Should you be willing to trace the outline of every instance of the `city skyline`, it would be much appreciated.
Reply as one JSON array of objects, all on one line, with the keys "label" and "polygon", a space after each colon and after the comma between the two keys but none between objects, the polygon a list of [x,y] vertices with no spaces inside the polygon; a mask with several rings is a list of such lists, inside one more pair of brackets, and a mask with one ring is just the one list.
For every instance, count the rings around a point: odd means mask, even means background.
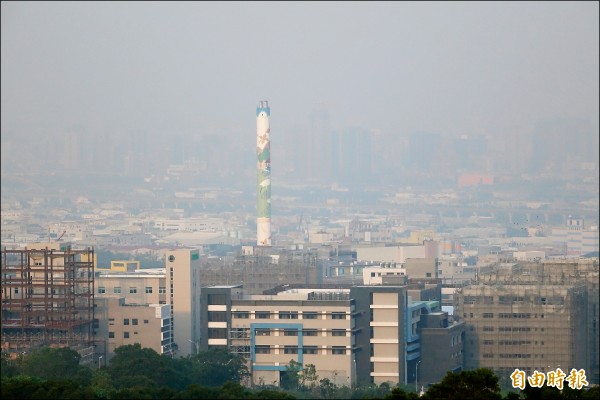
[{"label": "city skyline", "polygon": [[[136,176],[161,173],[172,164],[198,161],[202,175],[212,174],[228,185],[251,178],[254,170],[252,105],[264,97],[275,103],[272,144],[274,161],[279,166],[273,173],[273,179],[345,184],[349,175],[363,182],[384,181],[400,170],[423,170],[429,174],[471,171],[513,174],[562,171],[567,164],[578,177],[598,169],[598,3],[456,3],[431,5],[411,3],[119,3],[42,3],[2,2],[2,169],[4,176],[17,173],[97,173]],[[366,151],[371,163],[354,170],[351,136],[358,133],[373,147]],[[350,150],[341,157],[335,146]],[[23,156],[33,150],[35,157]]]}]

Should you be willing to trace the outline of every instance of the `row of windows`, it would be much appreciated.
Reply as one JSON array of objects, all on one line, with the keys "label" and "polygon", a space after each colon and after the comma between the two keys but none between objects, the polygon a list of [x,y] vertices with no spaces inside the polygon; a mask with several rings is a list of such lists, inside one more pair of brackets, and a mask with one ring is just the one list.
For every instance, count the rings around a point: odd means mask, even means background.
[{"label": "row of windows", "polygon": [[[255,354],[272,354],[272,348],[267,345],[256,345],[255,348]],[[303,346],[302,349],[303,354],[319,354],[319,348],[316,346]],[[336,355],[346,355],[346,347],[342,346],[333,346],[331,349],[331,354]],[[285,346],[283,349],[285,354],[298,354],[300,348],[296,346]]]},{"label": "row of windows", "polygon": [[[514,318],[520,319],[525,318],[531,318],[532,314],[530,313],[500,313],[499,312],[498,317],[503,319]],[[484,318],[494,318],[494,313],[483,313],[482,316]],[[474,313],[469,313],[469,317],[472,318],[474,317]],[[463,317],[467,319],[467,313],[463,313]],[[544,318],[544,314],[540,314],[540,318]],[[537,318],[538,314],[534,314],[534,318]]]},{"label": "row of windows", "polygon": [[500,340],[499,343],[501,345],[530,345],[532,341],[528,340]]},{"label": "row of windows", "polygon": [[[281,311],[276,313],[280,319],[300,319],[299,316],[301,315],[303,319],[318,319],[320,314],[317,312],[304,312],[301,314],[295,311]],[[275,315],[275,312],[263,311],[255,311],[255,319],[271,319],[271,314]],[[238,312],[233,312],[233,318],[242,319],[250,319],[250,312]],[[347,319],[347,314],[344,312],[331,312],[331,319]]]},{"label": "row of windows", "polygon": [[[526,327],[516,327],[510,328],[512,327],[499,327],[499,331],[508,332],[512,330],[513,331],[530,331],[531,329],[532,328]],[[483,332],[493,332],[495,327],[491,326],[483,326]],[[475,330],[473,326],[470,327],[471,331]],[[543,332],[545,328],[540,328],[540,331]],[[537,328],[534,329],[537,331]]]},{"label": "row of windows", "polygon": [[[130,325],[130,320],[129,318],[125,318],[124,320],[123,318],[123,325]],[[131,319],[131,325],[138,325],[138,320],[136,317],[135,319]],[[110,318],[108,319],[109,325],[114,325],[114,318]],[[148,319],[144,319],[143,322],[144,324],[148,324],[149,322],[149,320]]]},{"label": "row of windows", "polygon": [[499,358],[506,358],[510,359],[519,358],[524,358],[528,359],[531,358],[531,354],[499,354]]},{"label": "row of windows", "polygon": [[[531,318],[531,313],[499,313],[499,318]],[[542,317],[543,319],[543,315],[542,313]]]},{"label": "row of windows", "polygon": [[[101,294],[105,294],[107,289],[103,286],[99,286],[98,289],[98,293]],[[122,293],[121,288],[122,287],[115,287],[114,286],[113,291],[114,294],[118,294]],[[129,293],[132,294],[136,294],[137,292],[137,287],[129,287]],[[150,285],[150,287],[145,287],[145,293],[149,294],[153,293],[153,289]],[[160,287],[159,290],[159,294],[165,294],[166,292],[166,287]]]},{"label": "row of windows", "polygon": [[[255,336],[271,336],[271,332],[275,332],[275,329],[272,330],[267,328],[260,328],[255,330]],[[304,329],[301,331],[304,336],[318,336],[320,330],[316,329]],[[300,331],[295,329],[283,329],[283,336],[298,336]],[[344,329],[332,329],[331,332],[332,336],[347,336],[347,331]]]},{"label": "row of windows", "polygon": [[[123,338],[127,339],[130,338],[130,332],[126,331],[127,332],[123,332]],[[110,332],[109,330],[108,337],[111,338],[115,338],[115,332]],[[139,333],[136,331],[135,330],[134,335],[136,335]]]},{"label": "row of windows", "polygon": [[466,295],[463,299],[463,303],[466,304],[474,304],[478,303],[489,304],[494,304],[494,297],[492,296],[475,296]]},{"label": "row of windows", "polygon": [[[515,345],[530,345],[532,341],[528,340],[499,340],[498,343],[500,345],[514,346]],[[483,343],[485,345],[492,345],[494,344],[494,340],[484,340]]]},{"label": "row of windows", "polygon": [[[538,305],[564,305],[565,298],[561,296],[521,296],[506,295],[502,296],[498,296],[498,304],[505,305],[516,303],[521,303],[532,302]],[[465,295],[463,299],[463,304],[476,304],[480,303],[487,304],[494,304],[494,296],[479,296]]]},{"label": "row of windows", "polygon": [[530,332],[532,328],[528,327],[500,327],[497,329],[501,332]]}]

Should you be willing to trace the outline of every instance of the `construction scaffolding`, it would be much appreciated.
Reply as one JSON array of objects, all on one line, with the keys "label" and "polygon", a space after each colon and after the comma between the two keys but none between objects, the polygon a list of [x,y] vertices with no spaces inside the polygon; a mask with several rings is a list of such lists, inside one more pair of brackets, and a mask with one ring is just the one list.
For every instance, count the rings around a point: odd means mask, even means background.
[{"label": "construction scaffolding", "polygon": [[570,262],[562,261],[503,263],[494,265],[485,274],[481,274],[475,284],[458,289],[455,295],[455,315],[467,323],[466,340],[465,368],[470,369],[483,367],[498,370],[499,376],[507,378],[517,367],[529,374],[536,370],[546,372],[559,367],[566,371],[573,368],[586,370],[588,381],[596,383],[598,379],[598,335],[597,330],[598,310],[598,261],[575,260]]},{"label": "construction scaffolding", "polygon": [[35,249],[13,250],[1,249],[1,329],[2,351],[22,353],[41,346],[69,347],[84,354],[93,344],[94,298],[94,250],[90,248],[83,250],[73,250],[68,245],[59,249]]}]

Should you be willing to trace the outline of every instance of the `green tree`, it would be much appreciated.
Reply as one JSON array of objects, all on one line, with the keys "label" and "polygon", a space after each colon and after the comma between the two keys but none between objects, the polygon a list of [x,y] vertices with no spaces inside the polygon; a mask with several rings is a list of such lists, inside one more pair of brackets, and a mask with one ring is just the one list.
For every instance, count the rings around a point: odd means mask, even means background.
[{"label": "green tree", "polygon": [[57,348],[43,347],[35,350],[24,356],[21,365],[21,373],[25,375],[34,376],[48,380],[57,380],[67,378],[73,379],[87,386],[90,384],[92,376],[91,371],[87,368],[79,365],[81,357],[76,351],[68,348]]},{"label": "green tree", "polygon": [[185,377],[177,367],[177,361],[167,356],[160,355],[150,348],[141,348],[141,344],[137,344],[121,346],[115,349],[115,355],[110,361],[107,370],[112,379],[113,383],[116,389],[138,387],[160,387],[165,386],[177,389],[183,389],[187,384]]},{"label": "green tree", "polygon": [[316,368],[314,364],[306,364],[299,374],[299,383],[301,388],[310,390],[316,387],[316,383],[318,380],[318,376],[316,373]]},{"label": "green tree", "polygon": [[1,352],[0,373],[2,377],[10,377],[18,375],[20,373],[23,356],[20,354],[15,358],[11,357],[11,354],[5,352]]},{"label": "green tree", "polygon": [[303,365],[292,359],[289,363],[285,368],[285,371],[282,371],[280,385],[283,389],[290,390],[298,390],[300,383],[300,377],[302,370],[302,366]]},{"label": "green tree", "polygon": [[100,369],[95,369],[93,373],[91,384],[91,388],[94,393],[95,397],[99,399],[106,399],[110,397],[110,393],[114,391],[114,387],[112,383],[110,375],[105,368]]},{"label": "green tree", "polygon": [[244,359],[238,355],[229,352],[223,348],[211,348],[207,351],[197,353],[199,354],[189,356],[182,361],[182,369],[188,377],[189,383],[205,386],[221,386],[230,381],[236,383],[240,383],[244,377],[248,375],[248,371]]},{"label": "green tree", "polygon": [[415,400],[419,399],[419,395],[413,391],[408,392],[399,387],[394,387],[391,392],[385,395],[384,399],[403,400]]},{"label": "green tree", "polygon": [[327,378],[326,378],[319,380],[319,388],[318,386],[320,397],[326,399],[333,398],[337,388],[336,385]]},{"label": "green tree", "polygon": [[433,385],[429,388],[421,398],[425,400],[431,399],[464,400],[490,400],[501,399],[500,388],[498,381],[498,377],[489,369],[482,368],[472,371],[462,371],[459,373],[448,372],[441,382]]}]

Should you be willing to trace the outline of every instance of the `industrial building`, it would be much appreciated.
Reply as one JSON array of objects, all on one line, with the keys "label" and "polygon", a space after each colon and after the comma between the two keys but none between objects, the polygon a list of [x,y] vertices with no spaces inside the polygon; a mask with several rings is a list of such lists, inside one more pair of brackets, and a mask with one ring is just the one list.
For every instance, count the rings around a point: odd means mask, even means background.
[{"label": "industrial building", "polygon": [[572,368],[584,369],[590,383],[598,383],[598,260],[561,260],[542,262],[527,262],[498,264],[481,274],[476,284],[459,289],[455,295],[455,314],[464,319],[467,325],[465,367],[470,369],[484,367],[496,370],[500,376],[509,376],[516,367],[529,373],[536,370],[545,372],[559,367],[566,371]]},{"label": "industrial building", "polygon": [[[304,366],[313,364],[320,379],[328,378],[333,384],[351,386],[387,383],[404,385],[417,379],[417,367],[422,354],[421,341],[421,326],[425,321],[425,315],[433,315],[424,326],[429,330],[425,336],[446,338],[435,346],[430,344],[429,348],[436,352],[437,363],[452,370],[462,369],[461,324],[448,322],[447,313],[440,313],[439,301],[422,301],[436,290],[424,285],[403,286],[295,285],[285,284],[267,291],[260,295],[244,295],[242,284],[203,287],[201,291],[201,332],[200,349],[205,350],[214,346],[226,347],[231,351],[239,354],[247,360],[253,384],[278,385],[285,379],[286,369],[292,359]],[[431,375],[427,379],[441,379],[446,371]]]},{"label": "industrial building", "polygon": [[69,347],[78,351],[82,356],[82,362],[93,362],[94,286],[94,278],[93,267],[94,249],[74,250],[69,245],[56,242],[39,244],[23,249],[2,249],[1,280],[1,322],[2,350],[9,353],[26,352],[41,346]]}]

